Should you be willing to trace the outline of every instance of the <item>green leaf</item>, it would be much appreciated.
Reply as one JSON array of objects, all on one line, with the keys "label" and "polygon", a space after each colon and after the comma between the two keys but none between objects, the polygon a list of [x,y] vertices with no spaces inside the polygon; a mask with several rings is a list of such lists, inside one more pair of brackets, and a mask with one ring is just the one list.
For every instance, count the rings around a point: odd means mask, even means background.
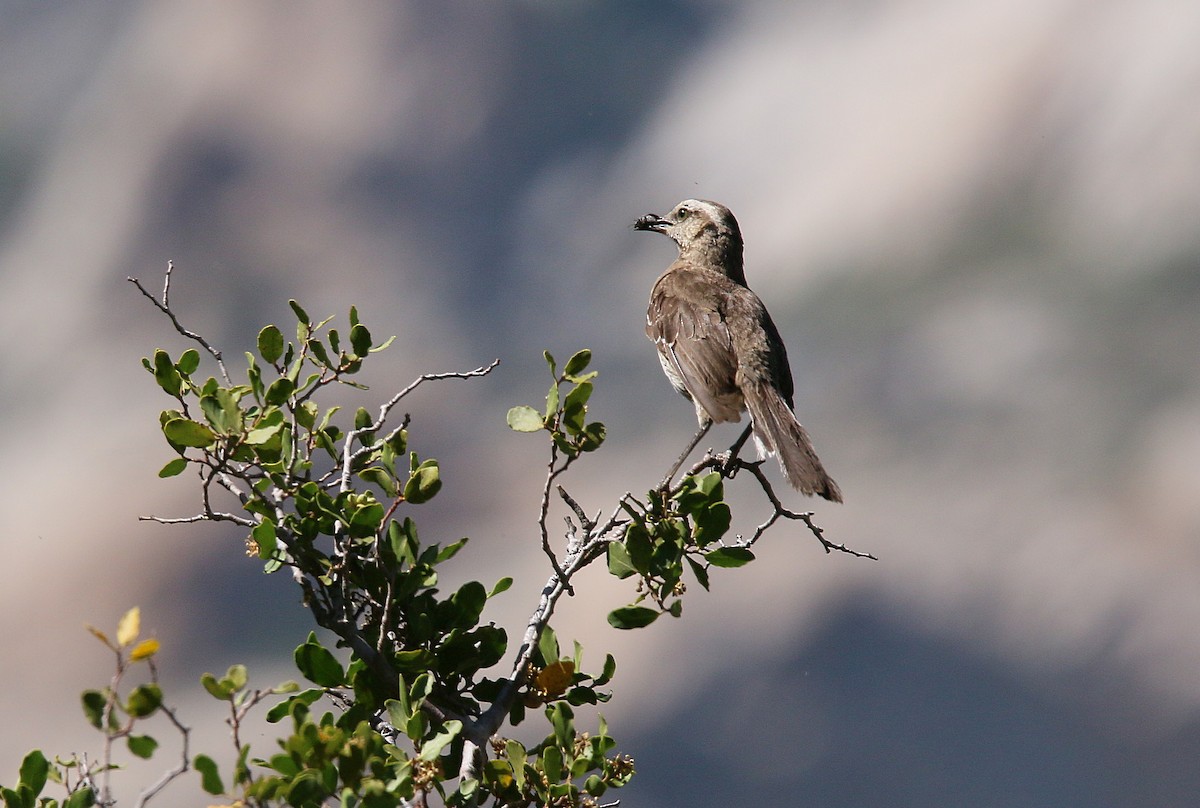
[{"label": "green leaf", "polygon": [[257,345],[260,356],[268,363],[273,365],[282,357],[284,348],[284,340],[281,330],[273,324],[265,327],[258,333]]},{"label": "green leaf", "polygon": [[544,424],[543,416],[535,409],[526,405],[519,405],[511,408],[507,415],[507,423],[510,429],[520,432],[535,432],[541,430]]},{"label": "green leaf", "polygon": [[100,691],[94,690],[87,690],[82,693],[81,700],[85,716],[90,724],[99,729],[102,723],[103,715],[107,700],[105,694]]},{"label": "green leaf", "polygon": [[216,434],[206,425],[184,418],[175,418],[163,424],[163,431],[168,440],[181,446],[199,448],[205,448],[213,444],[216,440]]},{"label": "green leaf", "polygon": [[163,390],[174,397],[179,397],[183,383],[182,377],[167,353],[161,349],[155,351],[153,358],[153,372],[156,380]]},{"label": "green leaf", "polygon": [[756,558],[750,549],[741,547],[721,547],[704,554],[705,559],[711,564],[718,567],[733,568],[740,567]]},{"label": "green leaf", "polygon": [[466,536],[443,547],[433,557],[433,563],[439,564],[444,561],[448,561],[458,555],[458,551],[462,550],[470,540]]},{"label": "green leaf", "polygon": [[587,408],[586,404],[593,390],[593,385],[589,382],[583,382],[575,386],[566,396],[563,407],[563,424],[571,434],[576,435],[580,434],[584,428]]},{"label": "green leaf", "polygon": [[709,577],[707,569],[689,556],[684,556],[697,580],[706,591],[709,590]]},{"label": "green leaf", "polygon": [[318,338],[311,338],[308,344],[309,350],[313,355],[323,366],[331,368],[337,367],[335,363],[331,362],[324,345]]},{"label": "green leaf", "polygon": [[176,364],[177,368],[181,374],[190,375],[198,369],[200,361],[200,356],[197,350],[193,349],[186,349]]},{"label": "green leaf", "polygon": [[307,324],[311,322],[311,319],[305,310],[300,305],[297,301],[290,299],[288,302],[300,323]]},{"label": "green leaf", "polygon": [[223,435],[231,435],[241,432],[242,414],[238,406],[237,399],[229,389],[221,388],[212,395],[204,395],[199,402],[208,422],[217,433]]},{"label": "green leaf", "polygon": [[608,616],[608,622],[615,628],[623,630],[641,628],[653,623],[659,617],[659,612],[650,608],[638,606],[628,606],[613,610]]},{"label": "green leaf", "polygon": [[488,598],[492,598],[501,593],[508,590],[513,584],[513,579],[510,577],[503,577],[498,581],[488,593]]},{"label": "green leaf", "polygon": [[181,473],[186,469],[188,461],[184,457],[179,457],[167,463],[158,473],[159,478],[166,478],[175,476]]},{"label": "green leaf", "polygon": [[49,770],[49,762],[40,750],[33,750],[27,754],[20,765],[19,776],[20,784],[29,788],[33,796],[39,796],[45,784]]},{"label": "green leaf", "polygon": [[434,497],[442,486],[437,460],[426,460],[413,472],[404,487],[403,495],[405,500],[412,504],[420,504],[428,501]]},{"label": "green leaf", "polygon": [[133,717],[140,718],[146,717],[154,713],[162,705],[162,693],[160,687],[155,684],[143,684],[134,688],[130,693],[125,706],[126,712]]},{"label": "green leaf", "polygon": [[371,353],[377,353],[382,351],[389,347],[397,338],[396,334],[387,338],[384,342],[371,348]]},{"label": "green leaf", "polygon": [[392,497],[396,495],[398,486],[396,480],[384,468],[377,466],[373,466],[359,471],[359,477],[365,481],[377,485],[387,496]]},{"label": "green leaf", "polygon": [[229,682],[233,687],[234,693],[244,689],[248,681],[248,674],[246,666],[242,664],[234,664],[228,669],[224,680]]},{"label": "green leaf", "polygon": [[558,409],[560,402],[560,394],[559,383],[556,381],[550,385],[546,398],[546,407],[544,415],[544,422],[550,420]]},{"label": "green leaf", "polygon": [[632,523],[627,529],[624,544],[628,554],[629,562],[636,571],[644,575],[649,573],[650,565],[653,559],[654,544],[645,526],[639,523]]},{"label": "green leaf", "polygon": [[296,388],[293,380],[285,376],[275,380],[267,389],[264,395],[264,402],[269,405],[281,406],[285,404]]},{"label": "green leaf", "polygon": [[62,805],[62,808],[90,808],[95,805],[95,800],[94,793],[90,787],[84,787],[72,793]]},{"label": "green leaf", "polygon": [[264,519],[258,523],[250,534],[258,548],[258,558],[269,558],[274,555],[278,545],[275,530],[275,523],[268,519]]},{"label": "green leaf", "polygon": [[591,361],[592,353],[589,349],[583,349],[574,354],[567,362],[563,370],[563,375],[569,380],[575,381],[574,378],[583,372]]},{"label": "green leaf", "polygon": [[369,354],[372,343],[372,339],[370,333],[366,327],[360,324],[355,324],[351,329],[349,335],[352,351],[356,356],[363,357]]},{"label": "green leaf", "polygon": [[294,655],[295,662],[300,672],[309,680],[324,687],[337,687],[344,684],[345,672],[333,654],[318,643],[314,634],[310,633],[308,640],[296,648]]},{"label": "green leaf", "polygon": [[570,707],[562,702],[557,702],[546,707],[547,718],[553,729],[557,745],[562,749],[570,749],[573,745],[575,734],[573,723],[574,714]]},{"label": "green leaf", "polygon": [[555,359],[548,350],[544,350],[543,353],[544,358],[548,365],[550,370],[551,376],[557,379],[556,363]]},{"label": "green leaf", "polygon": [[312,704],[320,698],[324,693],[323,689],[313,688],[295,694],[270,708],[266,715],[266,720],[270,723],[278,722],[282,718],[288,715],[293,705],[298,703],[307,706]]},{"label": "green leaf", "polygon": [[607,563],[610,574],[620,579],[627,578],[637,572],[624,545],[615,541],[609,543],[607,547]]},{"label": "green leaf", "polygon": [[209,756],[197,753],[192,762],[195,769],[202,775],[202,789],[209,794],[215,795],[224,794],[224,787],[219,775],[216,763]]},{"label": "green leaf", "polygon": [[152,756],[159,743],[153,737],[146,735],[139,736],[131,735],[127,737],[127,745],[131,753],[140,758],[144,759],[148,759]]},{"label": "green leaf", "polygon": [[525,747],[519,742],[515,740],[509,739],[505,742],[505,752],[507,757],[511,764],[515,783],[518,789],[523,791],[525,784],[525,765],[527,758],[527,753]]},{"label": "green leaf", "polygon": [[543,662],[548,665],[558,661],[560,657],[560,648],[555,633],[548,623],[544,628],[538,640],[538,650],[542,657]]},{"label": "green leaf", "polygon": [[223,681],[218,681],[212,673],[205,672],[200,679],[202,685],[207,692],[215,698],[219,700],[227,700],[232,693],[232,689],[228,683]]},{"label": "green leaf", "polygon": [[564,773],[563,768],[563,760],[562,753],[558,747],[553,745],[549,745],[543,750],[541,758],[543,771],[551,784],[556,783],[562,779]]},{"label": "green leaf", "polygon": [[443,749],[459,735],[462,729],[462,722],[457,720],[446,721],[441,731],[421,747],[420,759],[429,762],[437,760]]},{"label": "green leaf", "polygon": [[615,676],[616,666],[615,658],[611,654],[607,654],[601,676],[597,677],[593,683],[596,686],[602,686],[606,684]]},{"label": "green leaf", "polygon": [[607,789],[607,785],[599,775],[593,774],[586,779],[584,786],[584,790],[590,795],[594,797],[602,796]]}]

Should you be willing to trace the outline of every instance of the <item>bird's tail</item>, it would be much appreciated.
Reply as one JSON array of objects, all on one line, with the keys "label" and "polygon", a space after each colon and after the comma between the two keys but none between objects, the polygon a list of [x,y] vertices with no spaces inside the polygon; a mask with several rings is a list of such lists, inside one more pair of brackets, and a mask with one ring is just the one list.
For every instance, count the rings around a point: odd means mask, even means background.
[{"label": "bird's tail", "polygon": [[759,383],[751,385],[743,385],[743,394],[752,419],[755,437],[761,451],[775,455],[788,482],[797,490],[807,495],[817,495],[834,502],[842,502],[842,495],[839,487],[825,471],[806,431],[777,390],[769,384]]}]

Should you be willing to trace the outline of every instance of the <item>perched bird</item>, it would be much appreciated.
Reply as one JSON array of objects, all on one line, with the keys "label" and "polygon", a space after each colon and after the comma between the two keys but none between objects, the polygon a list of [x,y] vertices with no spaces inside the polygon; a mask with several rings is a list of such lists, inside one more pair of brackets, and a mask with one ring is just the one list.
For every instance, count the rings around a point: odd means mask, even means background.
[{"label": "perched bird", "polygon": [[841,490],[823,468],[806,431],[793,414],[793,381],[784,344],[776,327],[759,297],[747,287],[743,267],[743,242],[738,223],[728,208],[710,201],[689,199],[680,203],[666,216],[647,214],[635,222],[633,228],[667,235],[678,245],[679,257],[654,284],[648,308],[646,334],[655,343],[664,373],[677,390],[694,403],[700,430],[668,476],[669,480],[713,422],[737,422],[747,409],[760,457],[776,455],[787,481],[800,492],[841,503]]}]

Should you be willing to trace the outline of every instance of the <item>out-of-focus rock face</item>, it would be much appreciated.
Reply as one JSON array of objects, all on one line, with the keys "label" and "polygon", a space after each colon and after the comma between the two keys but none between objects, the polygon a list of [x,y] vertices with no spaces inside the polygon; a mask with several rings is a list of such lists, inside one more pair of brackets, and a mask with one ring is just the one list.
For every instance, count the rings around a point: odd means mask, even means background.
[{"label": "out-of-focus rock face", "polygon": [[[671,248],[628,231],[634,217],[687,197],[715,198],[733,209],[744,229],[748,278],[780,324],[797,378],[797,403],[848,503],[817,508],[831,534],[881,556],[878,564],[826,557],[800,533],[774,535],[759,549],[766,562],[715,579],[714,594],[691,593],[683,620],[616,637],[602,617],[630,593],[589,580],[554,623],[559,633],[620,654],[617,697],[607,710],[617,736],[660,749],[701,692],[741,679],[740,660],[759,659],[740,711],[810,716],[799,748],[789,721],[774,723],[754,764],[711,774],[761,801],[798,788],[836,802],[841,745],[866,737],[871,755],[924,746],[902,730],[922,721],[1011,750],[1022,742],[1028,704],[1056,704],[1039,742],[1108,756],[1121,781],[1184,782],[1145,761],[1198,752],[1200,576],[1200,270],[1200,8],[1196,4],[1064,1],[668,4],[620,9],[546,3],[402,5],[339,9],[272,4],[0,5],[0,494],[4,571],[0,593],[0,714],[14,731],[0,732],[0,782],[10,781],[24,750],[79,751],[94,740],[77,713],[76,692],[105,682],[107,659],[79,626],[111,622],[135,601],[176,662],[174,692],[189,693],[200,671],[284,658],[304,625],[285,582],[261,581],[227,530],[139,526],[138,513],[190,513],[197,505],[185,482],[154,477],[169,453],[154,429],[161,401],[137,361],[160,345],[178,353],[183,343],[123,279],[135,274],[156,288],[168,258],[177,261],[173,298],[188,324],[237,357],[266,321],[287,325],[289,296],[323,316],[357,305],[374,331],[399,335],[352,404],[369,403],[424,371],[468,369],[500,356],[505,364],[487,381],[426,389],[410,405],[423,453],[442,457],[448,486],[423,515],[431,531],[475,536],[479,555],[461,574],[485,576],[510,559],[521,571],[494,618],[515,632],[545,574],[531,529],[542,459],[535,444],[503,429],[503,410],[544,392],[540,352],[593,347],[601,377],[593,406],[613,438],[575,486],[596,507],[652,483],[691,433],[691,413],[663,381],[641,329],[645,296]],[[710,744],[676,761],[694,771],[738,747],[736,714]],[[648,803],[682,775],[655,768],[638,775]],[[988,721],[989,686],[1000,681],[1015,722]],[[863,804],[904,804],[881,777],[859,795]],[[858,628],[884,639],[879,659],[837,634]],[[981,770],[956,790],[968,803],[989,776]],[[1024,769],[1031,792],[1065,775]],[[887,677],[910,662],[923,685]],[[883,694],[898,711],[855,709]],[[980,721],[946,720],[948,702]],[[459,492],[480,497],[469,509],[453,504]],[[1113,804],[1139,804],[1134,786]],[[200,731],[219,747],[221,726]]]}]

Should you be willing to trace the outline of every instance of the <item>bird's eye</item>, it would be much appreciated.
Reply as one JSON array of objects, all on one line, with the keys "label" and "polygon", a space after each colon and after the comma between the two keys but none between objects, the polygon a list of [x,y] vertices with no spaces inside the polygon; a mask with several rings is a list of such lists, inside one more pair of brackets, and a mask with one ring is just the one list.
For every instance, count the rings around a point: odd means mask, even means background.
[{"label": "bird's eye", "polygon": [[690,214],[690,210],[686,208],[678,208],[675,214],[675,218],[679,221],[684,220]]}]

